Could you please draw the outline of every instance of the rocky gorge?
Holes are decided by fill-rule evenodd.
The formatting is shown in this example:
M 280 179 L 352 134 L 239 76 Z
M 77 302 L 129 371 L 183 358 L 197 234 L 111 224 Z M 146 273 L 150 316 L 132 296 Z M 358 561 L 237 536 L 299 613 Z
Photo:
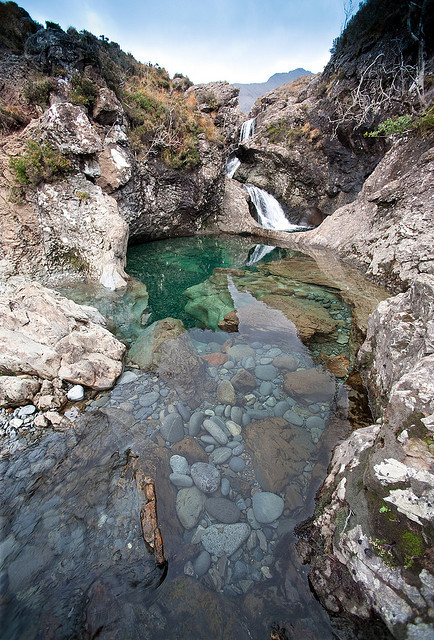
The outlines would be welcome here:
M 357 15 L 322 75 L 297 80 L 264 96 L 254 105 L 255 132 L 240 144 L 239 129 L 244 117 L 237 108 L 237 89 L 223 82 L 189 87 L 185 77 L 170 79 L 161 68 L 140 67 L 111 43 L 51 25 L 43 30 L 13 3 L 6 3 L 9 39 L 2 35 L 1 176 L 0 395 L 5 483 L 13 520 L 45 521 L 91 548 L 96 558 L 112 552 L 117 572 L 157 585 L 164 575 L 166 557 L 185 574 L 166 589 L 168 600 L 189 608 L 185 589 L 206 600 L 207 614 L 215 610 L 214 592 L 244 598 L 248 612 L 269 607 L 268 629 L 298 602 L 304 602 L 291 637 L 308 633 L 310 616 L 332 636 L 371 637 L 432 638 L 433 615 L 432 525 L 434 517 L 433 424 L 433 135 L 429 127 L 432 68 L 432 41 L 424 39 L 423 116 L 414 82 L 409 76 L 392 101 L 373 100 L 379 77 L 386 86 L 396 65 L 395 45 L 398 33 L 408 66 L 417 70 L 418 45 L 407 32 L 407 3 L 371 2 Z M 186 290 L 188 311 L 207 331 L 186 332 L 181 321 L 168 318 L 145 327 L 148 290 L 126 273 L 127 242 L 212 233 L 246 234 L 262 243 L 294 249 L 284 260 L 259 265 L 256 273 L 226 267 Z M 94 581 L 84 597 L 71 589 L 71 622 L 51 599 L 48 573 L 35 603 L 50 602 L 31 624 L 74 633 L 78 624 L 90 638 L 99 630 L 98 605 L 116 600 L 110 575 Z M 48 563 L 43 536 L 26 521 L 20 534 L 13 528 L 3 539 L 5 557 L 10 553 L 7 580 L 17 602 L 24 597 L 23 585 Z M 284 535 L 293 530 L 302 506 L 319 487 L 314 516 L 297 526 L 297 552 L 310 566 L 310 584 L 333 619 L 351 621 L 353 631 L 338 621 L 332 629 L 305 597 L 301 583 L 286 587 L 286 597 L 276 615 L 264 585 L 278 571 L 292 576 L 305 570 Z M 67 300 L 51 287 L 87 279 L 104 287 L 136 327 L 134 344 L 109 332 L 112 323 L 94 308 Z M 318 228 L 291 234 L 261 228 L 243 183 L 269 191 L 279 199 L 289 220 Z M 361 402 L 354 379 L 346 392 L 340 386 L 355 367 L 368 390 L 372 419 L 338 431 L 339 412 Z M 106 491 L 94 487 L 90 527 L 77 526 L 73 510 L 60 515 L 55 504 L 69 504 L 95 480 L 95 469 L 108 477 Z M 398 98 L 420 124 L 388 138 L 364 136 L 392 115 Z M 227 635 L 248 635 L 228 602 L 212 622 Z M 141 615 L 153 638 L 170 636 L 161 609 L 151 603 Z M 124 609 L 114 608 L 103 633 L 114 633 L 126 611 L 130 622 L 136 615 L 128 586 L 121 596 Z M 58 536 L 51 542 L 62 558 L 53 570 L 58 580 L 75 561 Z M 47 482 L 47 473 L 66 487 L 58 490 L 53 482 L 41 515 L 33 487 Z M 158 516 L 140 472 L 161 487 Z M 392 19 L 378 22 L 374 38 L 369 13 L 376 4 Z M 232 151 L 241 162 L 232 179 L 226 176 L 226 159 Z M 27 531 L 31 533 L 24 555 L 16 554 L 15 541 Z M 130 78 L 127 96 L 116 90 L 118 73 Z M 415 35 L 417 18 L 428 36 L 431 17 L 411 16 Z M 159 561 L 142 560 L 141 538 Z M 361 285 L 345 262 L 356 268 L 371 281 Z M 100 549 L 91 529 L 104 532 L 106 551 Z M 196 592 L 193 577 L 204 578 L 205 597 Z M 133 515 L 141 503 L 141 532 Z M 326 475 L 327 456 L 340 438 Z M 98 462 L 90 452 L 100 449 L 106 453 Z M 83 468 L 76 462 L 82 457 L 95 462 Z M 158 533 L 161 528 L 166 553 L 162 555 Z M 149 440 L 145 447 L 139 435 L 144 430 Z M 370 111 L 362 99 L 371 95 Z M 122 373 L 128 348 L 128 369 Z

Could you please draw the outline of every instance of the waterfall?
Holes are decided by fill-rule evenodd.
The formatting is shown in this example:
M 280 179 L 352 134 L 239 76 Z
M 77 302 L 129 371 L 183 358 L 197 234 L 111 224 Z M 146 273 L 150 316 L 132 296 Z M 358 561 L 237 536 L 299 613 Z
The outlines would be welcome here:
M 308 228 L 290 223 L 285 216 L 283 209 L 275 198 L 265 191 L 252 185 L 244 185 L 256 209 L 258 216 L 258 221 L 264 228 L 283 231 L 296 231 L 305 230 Z
M 241 144 L 249 138 L 254 135 L 255 129 L 255 117 L 244 122 L 241 127 L 239 140 L 239 144 Z
M 264 257 L 273 251 L 277 247 L 273 246 L 260 244 L 257 244 L 253 250 L 245 266 L 251 266 L 260 261 Z
M 234 175 L 241 163 L 237 157 L 238 156 L 230 154 L 228 158 L 226 164 L 226 174 L 229 178 L 233 178 Z

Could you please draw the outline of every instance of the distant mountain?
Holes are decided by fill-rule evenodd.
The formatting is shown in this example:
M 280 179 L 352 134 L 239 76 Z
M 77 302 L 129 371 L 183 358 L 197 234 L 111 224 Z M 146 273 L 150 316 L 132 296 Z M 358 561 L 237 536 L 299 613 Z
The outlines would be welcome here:
M 312 75 L 312 73 L 302 68 L 297 68 L 297 69 L 284 73 L 277 73 L 271 76 L 266 82 L 245 84 L 239 83 L 234 83 L 234 86 L 240 88 L 239 101 L 240 110 L 245 113 L 248 114 L 257 98 L 274 89 L 286 83 L 288 83 L 304 75 Z

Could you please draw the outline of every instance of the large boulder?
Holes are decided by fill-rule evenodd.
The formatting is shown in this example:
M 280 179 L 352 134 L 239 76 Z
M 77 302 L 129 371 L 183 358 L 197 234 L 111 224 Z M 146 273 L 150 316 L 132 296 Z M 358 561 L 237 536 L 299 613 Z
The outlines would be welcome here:
M 40 119 L 39 124 L 43 140 L 64 154 L 85 155 L 90 155 L 102 151 L 103 147 L 102 141 L 96 130 L 91 124 L 83 108 L 69 103 L 61 103 L 57 104 L 53 104 L 43 115 Z
M 44 379 L 62 378 L 75 384 L 82 384 L 95 389 L 103 389 L 110 388 L 122 371 L 122 360 L 126 348 L 104 327 L 104 319 L 95 309 L 78 305 L 55 292 L 35 283 L 27 283 L 19 279 L 11 279 L 7 287 L 4 287 L 0 297 L 0 343 L 1 347 L 0 370 L 3 374 L 28 374 Z

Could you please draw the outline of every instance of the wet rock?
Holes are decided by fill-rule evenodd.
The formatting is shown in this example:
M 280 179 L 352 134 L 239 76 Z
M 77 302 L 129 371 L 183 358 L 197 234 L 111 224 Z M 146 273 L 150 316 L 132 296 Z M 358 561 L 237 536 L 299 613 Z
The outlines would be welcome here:
M 195 559 L 193 563 L 194 570 L 198 577 L 205 575 L 211 565 L 211 557 L 207 550 L 202 550 L 198 556 Z
M 191 475 L 196 486 L 205 493 L 213 493 L 220 487 L 220 472 L 213 465 L 200 462 L 196 462 L 191 467 Z
M 245 462 L 241 457 L 235 456 L 234 455 L 229 462 L 229 466 L 231 470 L 237 473 L 238 473 L 244 470 L 245 466 Z
M 282 418 L 273 417 L 251 423 L 244 428 L 243 432 L 246 446 L 251 456 L 261 487 L 267 491 L 276 492 L 281 492 L 291 479 L 299 476 L 302 472 L 307 460 L 312 456 L 314 446 L 309 432 L 299 427 L 289 427 L 287 422 Z
M 209 457 L 209 461 L 213 464 L 218 465 L 224 464 L 226 462 L 231 458 L 232 454 L 232 450 L 227 447 L 218 447 L 211 452 Z
M 292 425 L 299 426 L 303 425 L 304 421 L 303 417 L 298 414 L 292 410 L 290 409 L 283 414 L 283 418 L 288 422 L 292 424 Z
M 284 380 L 284 389 L 290 395 L 301 400 L 307 404 L 318 402 L 330 402 L 335 393 L 335 383 L 329 375 L 317 368 L 302 369 L 292 372 L 286 374 Z
M 225 498 L 208 498 L 205 503 L 205 508 L 211 516 L 221 523 L 228 524 L 232 524 L 239 521 L 241 514 L 240 510 L 234 502 Z
M 197 439 L 187 435 L 184 439 L 174 444 L 172 444 L 171 449 L 172 453 L 175 453 L 186 458 L 190 465 L 196 462 L 207 462 L 208 458 L 205 452 L 201 446 Z
M 234 388 L 230 381 L 224 380 L 219 383 L 217 390 L 217 398 L 220 403 L 225 404 L 231 405 L 235 405 L 236 401 L 236 397 Z
M 139 401 L 140 406 L 145 407 L 149 407 L 158 401 L 160 394 L 157 392 L 153 391 L 144 394 L 140 396 Z
M 182 488 L 178 491 L 176 499 L 176 510 L 178 517 L 184 528 L 190 530 L 196 526 L 201 516 L 205 502 L 205 495 L 196 487 L 191 487 L 189 488 Z
M 203 422 L 205 418 L 205 414 L 201 412 L 196 412 L 192 414 L 192 415 L 189 421 L 189 430 L 190 436 L 197 436 L 201 430 Z
M 165 341 L 174 339 L 185 331 L 184 325 L 181 320 L 170 318 L 165 318 L 164 320 L 158 321 L 152 324 L 143 331 L 131 348 L 128 355 L 130 360 L 144 370 L 157 368 L 161 358 L 161 349 Z
M 252 502 L 254 516 L 259 523 L 270 523 L 276 520 L 282 515 L 284 507 L 284 501 L 279 495 L 268 492 L 258 492 L 253 495 Z
M 204 547 L 209 553 L 218 557 L 225 555 L 230 556 L 246 541 L 250 534 L 250 527 L 245 523 L 237 523 L 224 525 L 218 524 L 210 526 L 203 532 L 202 539 L 202 543 Z
M 227 362 L 228 358 L 227 354 L 221 353 L 213 353 L 211 354 L 206 354 L 202 356 L 205 360 L 207 360 L 210 364 L 214 366 L 218 366 L 223 364 Z
M 182 456 L 176 454 L 172 455 L 169 462 L 173 472 L 183 474 L 188 474 L 190 467 L 188 462 L 186 458 Z
M 231 380 L 231 382 L 235 390 L 242 393 L 247 393 L 254 390 L 256 386 L 256 381 L 254 376 L 249 372 L 244 369 L 240 369 Z
M 286 354 L 281 355 L 277 356 L 273 359 L 273 365 L 279 369 L 286 369 L 289 371 L 294 371 L 298 368 L 299 364 L 297 358 Z
M 160 431 L 164 439 L 170 443 L 174 443 L 178 442 L 184 438 L 184 424 L 180 415 L 175 413 L 165 416 L 160 426 Z
M 228 356 L 232 359 L 236 361 L 240 361 L 244 358 L 253 357 L 255 354 L 255 352 L 250 346 L 241 344 L 237 344 L 229 348 L 228 352 Z
M 333 375 L 340 378 L 348 376 L 350 362 L 346 356 L 342 354 L 335 356 L 328 356 L 322 353 L 320 355 L 321 360 L 324 364 L 325 368 Z M 339 339 L 337 341 L 339 344 Z
M 203 423 L 203 427 L 215 440 L 218 444 L 223 445 L 227 444 L 228 440 L 227 436 L 219 425 L 211 419 L 205 419 Z
M 278 373 L 277 369 L 273 365 L 269 364 L 263 365 L 262 364 L 255 367 L 255 376 L 260 380 L 265 381 L 269 381 L 275 379 Z
M 192 478 L 188 475 L 176 472 L 175 472 L 171 474 L 170 473 L 169 479 L 172 484 L 177 487 L 191 487 L 193 486 L 193 482 Z
M 73 401 L 79 401 L 83 400 L 84 396 L 84 388 L 80 385 L 75 385 L 68 391 L 67 396 L 68 400 Z
M 222 320 L 218 321 L 217 325 L 219 329 L 227 333 L 233 333 L 238 331 L 239 326 L 239 322 L 236 310 L 226 313 Z

